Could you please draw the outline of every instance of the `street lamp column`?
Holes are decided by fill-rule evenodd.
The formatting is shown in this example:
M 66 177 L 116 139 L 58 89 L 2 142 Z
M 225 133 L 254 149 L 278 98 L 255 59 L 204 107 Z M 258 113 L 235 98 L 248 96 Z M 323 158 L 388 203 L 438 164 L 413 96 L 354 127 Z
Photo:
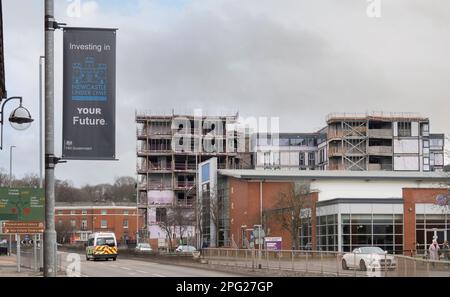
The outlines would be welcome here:
M 56 159 L 54 155 L 54 33 L 55 29 L 54 10 L 54 0 L 45 0 L 45 198 L 45 217 L 44 248 L 44 277 L 56 277 L 56 254 L 57 250 L 56 245 L 55 216 L 54 210 L 55 208 L 55 185 L 54 174 Z

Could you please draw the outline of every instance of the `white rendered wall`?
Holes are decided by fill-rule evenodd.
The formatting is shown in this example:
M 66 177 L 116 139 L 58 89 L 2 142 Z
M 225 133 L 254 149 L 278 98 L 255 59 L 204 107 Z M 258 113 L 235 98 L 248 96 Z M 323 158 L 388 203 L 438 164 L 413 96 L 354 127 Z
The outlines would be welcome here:
M 419 157 L 418 155 L 416 156 L 394 156 L 394 170 L 397 171 L 416 171 L 420 170 L 419 165 Z
M 312 190 L 317 190 L 319 193 L 319 201 L 324 201 L 339 198 L 399 198 L 403 197 L 402 189 L 410 187 L 413 188 L 420 188 L 441 187 L 440 183 L 419 182 L 402 180 L 382 181 L 370 180 L 372 181 L 356 180 L 319 180 L 311 182 L 311 186 Z
M 394 139 L 394 154 L 419 154 L 419 140 L 417 139 L 403 139 L 397 140 L 399 139 Z

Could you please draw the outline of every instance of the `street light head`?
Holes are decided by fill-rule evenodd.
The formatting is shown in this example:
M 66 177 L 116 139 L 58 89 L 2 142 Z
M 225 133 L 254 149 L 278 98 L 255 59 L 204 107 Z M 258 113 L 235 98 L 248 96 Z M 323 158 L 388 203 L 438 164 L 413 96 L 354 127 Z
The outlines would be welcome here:
M 22 131 L 28 129 L 31 125 L 31 124 L 34 120 L 31 116 L 30 112 L 25 108 L 21 105 L 19 107 L 12 112 L 9 118 L 11 125 L 14 129 Z

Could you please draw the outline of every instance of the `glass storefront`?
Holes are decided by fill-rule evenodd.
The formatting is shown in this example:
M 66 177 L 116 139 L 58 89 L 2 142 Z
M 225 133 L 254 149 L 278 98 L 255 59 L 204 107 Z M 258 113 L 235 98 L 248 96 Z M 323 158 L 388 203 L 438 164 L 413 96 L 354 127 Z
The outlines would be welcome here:
M 416 214 L 416 238 L 417 254 L 424 254 L 425 251 L 432 242 L 432 240 L 436 237 L 439 244 L 441 244 L 446 240 L 450 240 L 450 224 L 447 212 L 442 214 Z
M 321 216 L 317 217 L 317 232 L 316 230 L 317 238 L 317 247 L 319 251 L 338 251 L 338 214 L 334 215 Z
M 391 253 L 401 254 L 403 251 L 403 215 L 399 214 L 341 214 L 342 224 L 342 250 L 345 252 L 351 251 L 355 248 L 365 246 L 376 246 Z

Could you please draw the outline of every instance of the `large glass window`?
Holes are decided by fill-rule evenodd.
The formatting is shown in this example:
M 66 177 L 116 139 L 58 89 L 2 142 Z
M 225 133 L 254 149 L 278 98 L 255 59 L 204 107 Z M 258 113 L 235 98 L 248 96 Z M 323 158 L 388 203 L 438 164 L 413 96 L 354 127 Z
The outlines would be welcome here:
M 321 216 L 317 217 L 317 231 L 316 229 L 317 237 L 317 246 L 318 250 L 323 251 L 338 251 L 337 228 L 337 215 L 328 215 L 326 216 Z
M 434 235 L 438 236 L 438 243 L 442 244 L 444 240 L 450 240 L 450 225 L 447 212 L 442 214 L 416 214 L 416 246 L 417 254 L 424 254 L 425 251 L 432 242 Z
M 403 251 L 403 215 L 396 215 L 390 214 L 386 215 L 382 214 L 344 214 L 341 216 L 342 220 L 342 237 L 343 251 L 351 251 L 355 248 L 365 246 L 376 246 L 388 251 L 390 253 L 396 253 L 401 254 Z

